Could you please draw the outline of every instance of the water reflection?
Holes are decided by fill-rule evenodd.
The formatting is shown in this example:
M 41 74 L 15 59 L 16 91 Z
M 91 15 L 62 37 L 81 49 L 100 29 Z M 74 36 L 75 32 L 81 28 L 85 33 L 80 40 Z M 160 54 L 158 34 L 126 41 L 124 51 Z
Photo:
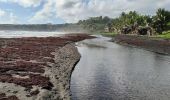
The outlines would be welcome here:
M 80 53 L 81 53 L 82 57 L 75 69 L 72 76 L 71 85 L 72 99 L 75 100 L 170 100 L 170 56 L 161 55 L 151 52 L 131 47 L 123 46 L 113 43 L 107 42 L 109 38 L 99 37 L 101 38 L 90 40 L 86 40 L 78 44 L 78 48 Z

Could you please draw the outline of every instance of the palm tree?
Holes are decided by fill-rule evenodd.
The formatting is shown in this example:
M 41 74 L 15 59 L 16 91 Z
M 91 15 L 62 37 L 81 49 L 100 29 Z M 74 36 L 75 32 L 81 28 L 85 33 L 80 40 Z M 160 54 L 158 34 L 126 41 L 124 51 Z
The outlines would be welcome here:
M 153 26 L 156 30 L 158 33 L 162 34 L 162 32 L 166 29 L 169 18 L 168 19 L 169 15 L 168 17 L 169 13 L 169 12 L 164 9 L 159 8 L 156 13 L 156 16 L 153 17 Z

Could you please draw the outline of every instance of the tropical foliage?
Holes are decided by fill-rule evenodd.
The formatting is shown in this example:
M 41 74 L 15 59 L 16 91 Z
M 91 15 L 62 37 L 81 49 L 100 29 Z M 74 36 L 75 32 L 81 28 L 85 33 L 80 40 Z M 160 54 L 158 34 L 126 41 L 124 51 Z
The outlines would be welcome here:
M 128 13 L 122 12 L 122 15 L 121 13 L 120 17 L 117 18 L 112 20 L 112 26 L 117 29 L 119 29 L 123 27 L 123 26 L 137 24 L 141 26 L 146 26 L 146 24 L 151 22 L 151 20 L 150 16 L 146 16 L 138 14 L 136 11 L 131 11 Z
M 161 8 L 157 10 L 156 15 L 157 16 L 153 16 L 152 21 L 153 19 L 152 24 L 153 26 L 158 33 L 162 34 L 162 32 L 168 29 L 168 24 L 170 21 L 170 12 L 165 10 L 166 9 L 161 9 Z
M 92 17 L 86 20 L 81 20 L 77 23 L 82 26 L 86 29 L 90 30 L 91 31 L 103 31 L 104 27 L 107 25 L 111 25 L 111 23 L 112 19 L 106 16 L 104 17 L 101 16 L 97 17 Z
M 139 26 L 149 26 L 153 28 L 156 32 L 157 33 L 162 34 L 163 30 L 164 31 L 170 30 L 170 11 L 168 11 L 164 9 L 160 8 L 160 10 L 159 8 L 154 16 L 146 15 L 142 15 L 135 11 L 131 11 L 127 13 L 123 12 L 121 13 L 119 17 L 115 18 L 103 17 L 102 16 L 98 17 L 92 17 L 86 20 L 80 20 L 78 23 L 78 24 L 91 31 L 97 31 L 95 32 L 101 31 L 99 32 L 104 32 L 105 27 L 109 27 L 115 30 L 119 30 L 125 26 L 131 25 L 135 25 L 135 24 Z

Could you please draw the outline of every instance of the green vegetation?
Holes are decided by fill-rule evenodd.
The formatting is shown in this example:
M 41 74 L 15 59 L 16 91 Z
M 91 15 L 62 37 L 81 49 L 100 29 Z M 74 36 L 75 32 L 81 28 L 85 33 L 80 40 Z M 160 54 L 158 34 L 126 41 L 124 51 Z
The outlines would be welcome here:
M 135 11 L 131 11 L 128 13 L 122 12 L 122 14 L 117 18 L 112 20 L 112 27 L 117 28 L 115 29 L 120 29 L 125 26 L 137 24 L 141 26 L 146 26 L 146 24 L 151 22 L 151 20 L 150 16 L 142 15 L 139 14 Z
M 80 20 L 78 23 L 78 25 L 84 26 L 82 27 L 84 28 L 91 31 L 92 32 L 96 32 L 94 33 L 100 32 L 104 32 L 104 29 L 106 25 L 111 27 L 111 23 L 112 19 L 106 16 L 107 17 L 103 17 L 102 16 L 98 17 L 92 17 L 86 20 Z
M 157 33 L 162 34 L 163 31 L 169 30 L 168 23 L 169 25 L 170 19 L 170 12 L 165 10 L 166 9 L 158 9 L 156 13 L 156 16 L 153 16 L 152 21 L 152 25 L 156 31 Z
M 127 13 L 123 12 L 121 13 L 119 17 L 115 18 L 103 17 L 102 16 L 98 17 L 92 17 L 86 20 L 80 20 L 78 23 L 78 25 L 80 25 L 84 27 L 84 28 L 89 30 L 93 33 L 99 33 L 107 35 L 114 36 L 116 32 L 117 33 L 120 33 L 123 28 L 126 27 L 131 28 L 130 31 L 134 28 L 144 28 L 149 27 L 152 33 L 151 35 L 157 35 L 158 37 L 167 38 L 169 37 L 169 31 L 168 33 L 164 33 L 170 30 L 170 11 L 164 10 L 166 9 L 159 8 L 154 16 L 146 15 L 142 15 L 135 11 L 131 11 Z
M 163 32 L 162 34 L 156 36 L 156 37 L 166 39 L 170 39 L 170 31 L 165 31 L 167 32 Z
M 68 23 L 64 24 L 52 24 L 48 23 L 50 24 L 0 24 L 0 30 L 18 30 L 31 31 L 29 30 L 34 31 L 57 31 L 55 30 L 60 31 L 67 31 L 82 30 L 84 29 L 79 26 L 80 25 L 72 24 L 66 24 Z

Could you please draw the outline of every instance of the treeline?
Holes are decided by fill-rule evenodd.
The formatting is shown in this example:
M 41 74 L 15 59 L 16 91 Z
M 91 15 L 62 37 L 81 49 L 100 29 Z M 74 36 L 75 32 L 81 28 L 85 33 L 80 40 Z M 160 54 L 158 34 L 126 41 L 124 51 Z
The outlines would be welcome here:
M 80 25 L 72 24 L 22 24 L 18 25 L 14 24 L 0 24 L 0 30 L 15 30 L 19 31 L 17 30 L 32 31 L 79 31 L 84 29 L 79 26 Z
M 88 19 L 84 20 L 80 20 L 78 23 L 78 25 L 82 26 L 84 28 L 93 32 L 94 30 L 94 32 L 99 31 L 99 32 L 104 30 L 104 28 L 105 26 L 110 24 L 111 26 L 111 23 L 112 19 L 106 16 L 105 17 L 101 16 L 97 17 L 91 17 Z
M 92 31 L 104 31 L 105 27 L 108 27 L 109 29 L 109 31 L 121 30 L 123 27 L 131 25 L 137 25 L 141 27 L 149 26 L 153 28 L 157 34 L 158 33 L 161 34 L 162 32 L 170 29 L 170 11 L 160 8 L 159 8 L 154 16 L 146 15 L 142 15 L 135 11 L 131 11 L 127 13 L 123 12 L 121 13 L 119 17 L 115 18 L 103 17 L 102 16 L 98 17 L 92 17 L 86 20 L 80 20 L 78 23 L 78 24 L 83 26 L 83 27 Z

